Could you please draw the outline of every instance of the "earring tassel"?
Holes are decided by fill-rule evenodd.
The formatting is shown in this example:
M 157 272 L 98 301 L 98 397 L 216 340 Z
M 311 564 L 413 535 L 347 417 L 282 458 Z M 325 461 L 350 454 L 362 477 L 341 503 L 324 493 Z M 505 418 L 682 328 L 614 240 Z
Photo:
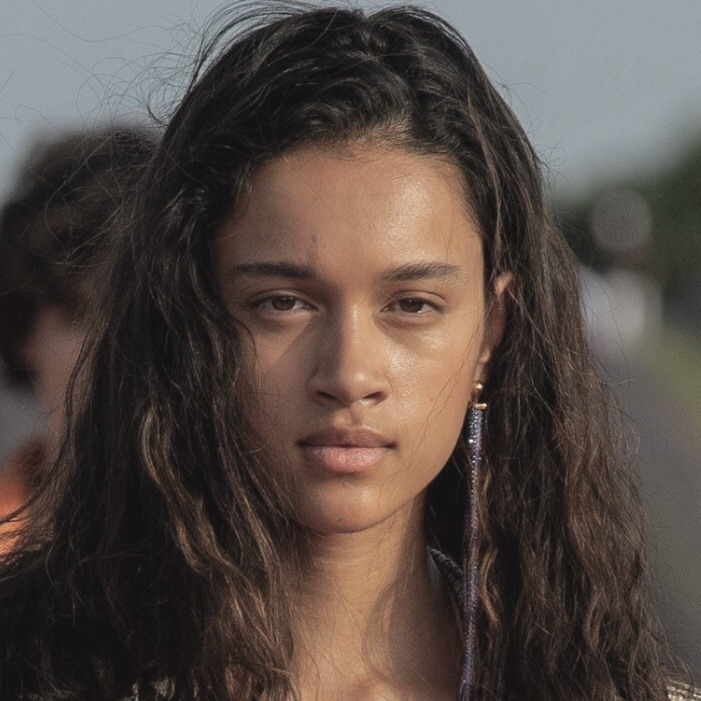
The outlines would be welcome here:
M 464 638 L 463 664 L 458 701 L 475 701 L 475 683 L 477 659 L 476 632 L 478 609 L 478 561 L 479 539 L 478 494 L 480 472 L 482 457 L 482 431 L 486 404 L 473 402 L 467 416 L 468 430 L 468 450 L 470 466 L 468 481 L 468 505 L 465 516 L 465 547 L 463 569 L 465 576 L 465 591 L 463 603 Z

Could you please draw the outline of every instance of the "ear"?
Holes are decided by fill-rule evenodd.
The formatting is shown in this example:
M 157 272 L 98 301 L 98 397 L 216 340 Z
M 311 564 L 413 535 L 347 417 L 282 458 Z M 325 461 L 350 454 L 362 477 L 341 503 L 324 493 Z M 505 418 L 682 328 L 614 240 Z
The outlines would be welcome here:
M 503 272 L 494 280 L 491 297 L 487 303 L 485 329 L 482 351 L 477 364 L 475 379 L 484 382 L 487 378 L 487 370 L 494 351 L 500 344 L 504 334 L 507 314 L 507 290 L 513 279 L 513 274 L 509 272 Z

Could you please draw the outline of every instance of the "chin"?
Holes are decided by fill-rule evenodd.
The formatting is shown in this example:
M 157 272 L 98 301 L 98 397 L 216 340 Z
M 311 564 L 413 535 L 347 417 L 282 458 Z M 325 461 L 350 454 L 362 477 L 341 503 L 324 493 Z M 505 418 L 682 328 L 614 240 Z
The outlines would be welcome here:
M 324 490 L 325 494 L 309 489 L 299 499 L 295 499 L 295 510 L 298 521 L 303 528 L 311 532 L 324 535 L 356 533 L 370 529 L 386 520 L 394 512 L 373 489 L 355 490 L 339 485 L 339 490 Z M 330 495 L 329 491 L 337 492 Z

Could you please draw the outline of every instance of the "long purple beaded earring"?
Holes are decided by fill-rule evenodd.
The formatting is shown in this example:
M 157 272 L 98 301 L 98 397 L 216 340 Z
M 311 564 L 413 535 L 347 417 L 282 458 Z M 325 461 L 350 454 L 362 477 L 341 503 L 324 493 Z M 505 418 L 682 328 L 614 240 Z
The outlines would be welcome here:
M 467 506 L 465 514 L 464 551 L 463 569 L 465 576 L 463 607 L 464 639 L 463 665 L 459 693 L 459 701 L 474 701 L 476 664 L 477 662 L 476 631 L 478 607 L 478 561 L 479 537 L 478 492 L 482 455 L 482 438 L 484 414 L 488 404 L 478 401 L 484 385 L 478 381 L 474 386 L 471 405 L 467 417 L 468 434 L 469 474 L 467 480 Z

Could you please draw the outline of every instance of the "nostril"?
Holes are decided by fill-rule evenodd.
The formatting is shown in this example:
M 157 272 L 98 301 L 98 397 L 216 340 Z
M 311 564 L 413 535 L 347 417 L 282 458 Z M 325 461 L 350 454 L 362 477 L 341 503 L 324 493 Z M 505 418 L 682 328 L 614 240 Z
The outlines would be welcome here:
M 327 404 L 339 404 L 343 406 L 349 406 L 357 402 L 370 403 L 378 403 L 384 400 L 388 393 L 381 389 L 374 389 L 367 391 L 360 388 L 346 387 L 340 386 L 322 388 L 318 387 L 314 390 L 313 394 L 317 401 Z
M 335 401 L 336 397 L 332 394 L 328 392 L 320 390 L 317 390 L 317 395 L 321 398 L 328 401 Z

